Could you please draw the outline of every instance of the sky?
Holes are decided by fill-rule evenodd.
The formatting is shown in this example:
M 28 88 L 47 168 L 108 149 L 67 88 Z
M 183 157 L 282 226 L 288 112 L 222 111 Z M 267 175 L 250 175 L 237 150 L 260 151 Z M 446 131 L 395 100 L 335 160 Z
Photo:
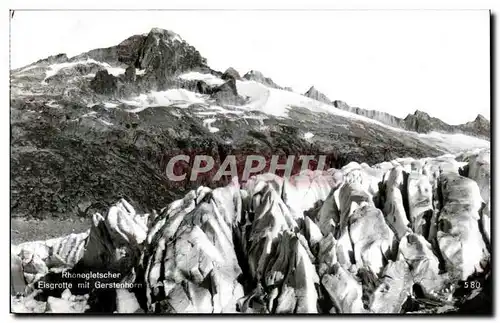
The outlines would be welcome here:
M 313 85 L 332 100 L 342 100 L 352 106 L 387 112 L 401 118 L 418 109 L 453 125 L 473 120 L 479 113 L 490 120 L 490 53 L 489 14 L 488 10 L 462 11 L 423 10 L 403 11 L 364 10 L 360 11 L 16 11 L 11 21 L 11 68 L 17 68 L 54 54 L 65 53 L 70 57 L 95 48 L 114 46 L 131 35 L 147 33 L 153 26 L 174 31 L 196 48 L 206 58 L 210 67 L 221 72 L 232 66 L 242 75 L 250 70 L 258 70 L 281 86 L 288 86 L 303 94 Z

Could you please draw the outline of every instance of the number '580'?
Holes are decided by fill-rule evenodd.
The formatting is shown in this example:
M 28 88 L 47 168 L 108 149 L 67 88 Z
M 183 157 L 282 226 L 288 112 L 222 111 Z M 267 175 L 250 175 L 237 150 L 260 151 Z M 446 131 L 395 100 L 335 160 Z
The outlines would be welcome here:
M 473 281 L 469 282 L 465 282 L 464 285 L 465 288 L 479 288 L 481 287 L 481 283 L 477 281 Z

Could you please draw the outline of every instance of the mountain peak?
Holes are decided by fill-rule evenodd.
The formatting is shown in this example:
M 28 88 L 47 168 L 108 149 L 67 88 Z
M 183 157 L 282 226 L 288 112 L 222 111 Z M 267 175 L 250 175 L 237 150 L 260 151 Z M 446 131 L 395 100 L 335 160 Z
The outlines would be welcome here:
M 241 80 L 241 77 L 237 70 L 236 71 L 233 67 L 229 67 L 223 74 L 221 77 L 224 80 L 234 79 L 235 80 Z
M 138 57 L 136 66 L 146 71 L 147 78 L 155 80 L 158 89 L 162 89 L 166 88 L 168 78 L 182 72 L 204 67 L 206 66 L 206 59 L 192 46 L 185 41 L 177 34 L 171 31 L 159 28 L 152 28 L 148 35 L 138 49 Z
M 304 93 L 304 96 L 311 98 L 315 100 L 329 104 L 331 104 L 331 101 L 326 95 L 319 91 L 313 86 L 312 85 L 308 91 Z
M 244 76 L 244 78 L 248 79 L 252 78 L 257 79 L 264 79 L 265 77 L 262 72 L 255 70 L 249 70 Z
M 278 89 L 282 89 L 282 87 L 281 87 L 274 82 L 271 78 L 265 76 L 262 72 L 255 70 L 250 70 L 250 71 L 246 73 L 243 77 L 244 79 L 253 81 L 258 82 L 267 86 L 272 87 Z
M 475 122 L 485 122 L 489 123 L 488 119 L 485 118 L 482 114 L 478 114 L 475 120 Z
M 151 29 L 148 35 L 156 35 L 163 36 L 169 39 L 174 40 L 182 41 L 182 38 L 176 33 L 169 30 L 164 29 L 155 27 Z
M 427 113 L 423 111 L 417 109 L 414 113 L 414 116 L 422 118 L 430 118 L 430 115 Z

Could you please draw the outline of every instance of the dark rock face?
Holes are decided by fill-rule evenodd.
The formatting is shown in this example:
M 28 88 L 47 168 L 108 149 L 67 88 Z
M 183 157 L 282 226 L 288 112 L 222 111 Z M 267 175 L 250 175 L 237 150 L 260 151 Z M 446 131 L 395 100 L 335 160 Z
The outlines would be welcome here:
M 250 80 L 258 82 L 270 87 L 278 89 L 282 89 L 282 87 L 281 87 L 275 83 L 274 82 L 271 78 L 267 77 L 264 76 L 261 72 L 253 70 L 251 70 L 244 75 L 243 78 L 247 80 Z
M 91 88 L 97 93 L 105 95 L 112 95 L 116 93 L 117 89 L 117 79 L 114 75 L 109 74 L 107 70 L 101 70 L 96 73 L 94 78 L 90 84 Z
M 71 61 L 77 61 L 89 58 L 96 60 L 96 61 L 107 62 L 111 64 L 115 63 L 124 64 L 128 66 L 138 66 L 139 53 L 145 42 L 147 36 L 141 35 L 135 35 L 125 40 L 116 46 L 111 46 L 113 47 L 95 49 L 72 58 Z
M 244 100 L 240 97 L 238 95 L 236 84 L 234 79 L 230 79 L 230 80 L 218 87 L 213 90 L 212 95 L 216 100 L 218 102 L 224 104 L 241 104 Z
M 158 89 L 164 89 L 168 84 L 167 80 L 172 77 L 177 73 L 192 70 L 206 65 L 206 61 L 194 47 L 181 40 L 179 36 L 169 31 L 153 28 L 148 35 L 139 53 L 138 68 L 146 70 L 146 78 L 155 83 Z
M 327 104 L 331 104 L 331 102 L 329 98 L 324 94 L 320 92 L 313 86 L 308 90 L 308 91 L 304 93 L 304 97 L 305 96 L 313 99 Z
M 404 127 L 403 123 L 401 119 L 387 113 L 374 110 L 369 110 L 356 107 L 351 107 L 346 103 L 342 101 L 337 100 L 333 102 L 335 107 L 340 109 L 354 113 L 368 118 L 373 119 L 388 125 L 401 128 Z
M 133 66 L 129 66 L 125 71 L 125 75 L 124 75 L 126 83 L 127 82 L 135 82 L 136 78 L 136 68 Z
M 145 75 L 141 76 L 134 86 L 139 89 L 156 90 L 164 90 L 171 86 L 174 76 L 179 73 L 186 71 L 206 68 L 206 61 L 195 48 L 184 41 L 176 34 L 170 31 L 157 28 L 153 28 L 147 35 L 136 35 L 129 38 L 116 46 L 92 50 L 72 58 L 70 61 L 77 61 L 89 58 L 102 62 L 106 62 L 112 65 L 117 65 L 137 68 L 146 71 Z
M 417 110 L 414 114 L 409 114 L 404 120 L 404 124 L 406 125 L 406 129 L 414 131 L 421 133 L 428 133 L 434 131 L 453 132 L 452 126 L 445 123 L 439 119 L 431 117 L 430 115 L 422 111 Z
M 211 94 L 212 92 L 211 88 L 205 82 L 201 81 L 197 81 L 196 84 L 195 91 L 202 94 Z
M 49 64 L 53 64 L 62 63 L 68 61 L 68 58 L 66 54 L 63 53 L 55 55 L 47 57 L 49 58 L 42 59 L 34 63 L 35 64 L 45 63 Z
M 222 74 L 221 78 L 224 80 L 228 81 L 232 79 L 237 80 L 241 80 L 241 76 L 240 75 L 234 68 L 230 67 Z
M 490 138 L 491 136 L 490 122 L 483 116 L 479 114 L 474 121 L 465 123 L 466 124 L 460 125 L 463 130 L 469 133 L 473 133 L 486 138 Z

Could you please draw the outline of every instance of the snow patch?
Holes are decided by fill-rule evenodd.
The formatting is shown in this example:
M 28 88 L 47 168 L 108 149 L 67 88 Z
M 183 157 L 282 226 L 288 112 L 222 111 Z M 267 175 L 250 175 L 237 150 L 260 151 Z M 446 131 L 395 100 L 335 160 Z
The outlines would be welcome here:
M 310 139 L 315 136 L 314 135 L 314 134 L 310 132 L 306 132 L 304 135 L 304 138 L 306 139 Z
M 138 107 L 127 111 L 137 113 L 149 107 L 168 106 L 172 106 L 174 105 L 183 108 L 185 108 L 192 104 L 198 103 L 199 104 L 205 104 L 208 96 L 183 89 L 169 89 L 171 90 L 156 92 L 151 92 L 146 94 L 142 94 L 129 100 L 122 100 L 122 102 L 132 106 Z
M 216 132 L 217 132 L 221 129 L 212 126 L 212 124 L 217 120 L 214 118 L 208 118 L 210 119 L 205 119 L 203 122 L 203 126 L 208 128 L 209 131 L 213 133 Z
M 107 63 L 103 63 L 103 66 L 107 69 L 108 73 L 114 75 L 114 76 L 118 76 L 125 73 L 125 69 L 120 67 L 112 67 L 108 64 Z
M 96 119 L 105 125 L 110 126 L 114 125 L 113 124 L 107 121 L 100 118 Z
M 181 75 L 178 77 L 184 80 L 199 80 L 204 82 L 208 84 L 209 85 L 215 85 L 215 86 L 224 84 L 226 82 L 225 81 L 211 74 L 205 74 L 198 72 L 189 72 Z
M 105 102 L 104 105 L 105 108 L 115 108 L 119 105 L 114 103 L 109 102 Z
M 260 83 L 253 81 L 237 81 L 236 83 L 238 93 L 249 98 L 249 103 L 243 106 L 246 110 L 256 110 L 279 117 L 288 117 L 288 109 L 294 106 L 305 108 L 313 112 L 324 113 L 330 113 L 330 111 L 333 107 L 312 99 L 308 98 L 296 93 L 278 89 L 270 88 Z
M 90 64 L 92 63 L 103 66 L 111 75 L 117 76 L 125 73 L 125 69 L 120 67 L 114 67 L 107 63 L 100 62 L 93 59 L 89 59 L 85 60 L 79 61 L 61 63 L 49 65 L 46 71 L 46 75 L 44 81 L 48 78 L 57 74 L 61 69 L 75 66 L 79 64 Z
M 85 114 L 81 116 L 82 118 L 86 117 L 90 117 L 96 115 L 97 113 L 96 111 L 92 111 L 90 112 Z
M 60 108 L 62 107 L 58 104 L 56 104 L 54 100 L 52 100 L 47 103 L 45 105 L 52 108 Z

